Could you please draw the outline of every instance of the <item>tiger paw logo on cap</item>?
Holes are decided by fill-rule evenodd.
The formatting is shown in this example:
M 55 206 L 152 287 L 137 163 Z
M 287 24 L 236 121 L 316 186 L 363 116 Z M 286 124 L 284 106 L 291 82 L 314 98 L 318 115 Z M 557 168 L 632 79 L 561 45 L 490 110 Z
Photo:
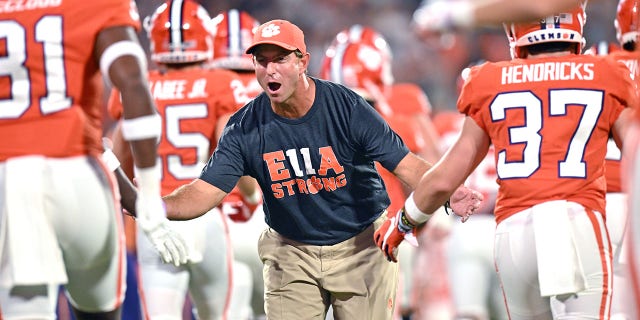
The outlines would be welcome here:
M 270 24 L 262 29 L 261 36 L 267 38 L 275 36 L 279 34 L 280 34 L 280 27 L 274 24 Z
M 260 26 L 254 35 L 253 42 L 251 46 L 245 51 L 248 54 L 252 54 L 256 47 L 263 44 L 270 44 L 275 45 L 290 51 L 298 50 L 303 53 L 306 53 L 306 46 L 304 42 L 304 34 L 300 28 L 288 21 L 279 19 L 266 22 Z

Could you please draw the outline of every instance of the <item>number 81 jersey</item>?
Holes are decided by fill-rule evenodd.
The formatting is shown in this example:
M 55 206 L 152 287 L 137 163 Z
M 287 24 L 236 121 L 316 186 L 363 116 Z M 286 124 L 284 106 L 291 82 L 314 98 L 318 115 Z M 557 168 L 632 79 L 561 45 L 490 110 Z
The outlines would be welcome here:
M 625 107 L 635 105 L 637 97 L 628 69 L 622 64 L 607 58 L 582 55 L 571 55 L 560 57 L 523 59 L 483 64 L 472 68 L 457 103 L 458 110 L 472 118 L 489 136 L 495 148 L 495 160 L 499 186 L 495 214 L 498 223 L 513 214 L 539 203 L 561 199 L 577 202 L 590 209 L 605 212 L 605 193 L 604 162 L 608 137 L 615 121 Z
M 65 157 L 100 152 L 101 148 L 103 98 L 102 93 L 103 83 L 98 62 L 94 56 L 94 43 L 100 31 L 109 27 L 120 26 L 130 26 L 138 30 L 140 23 L 135 3 L 130 0 L 44 0 L 40 1 L 3 1 L 0 5 L 0 138 L 0 162 L 15 156 L 35 154 L 51 157 Z

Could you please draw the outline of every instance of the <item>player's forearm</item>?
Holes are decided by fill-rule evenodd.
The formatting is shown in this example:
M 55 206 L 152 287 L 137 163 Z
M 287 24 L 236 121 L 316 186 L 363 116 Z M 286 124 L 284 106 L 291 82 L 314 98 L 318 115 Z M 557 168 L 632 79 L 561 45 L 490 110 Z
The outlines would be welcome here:
M 148 168 L 153 166 L 156 164 L 157 154 L 157 138 L 152 138 L 150 139 L 129 141 L 131 148 L 132 153 L 135 167 L 140 168 Z
M 120 192 L 121 200 L 120 199 L 121 206 L 125 209 L 127 213 L 135 217 L 136 215 L 135 205 L 137 197 L 137 192 L 135 187 L 129 179 L 124 172 L 120 166 L 114 171 Z
M 413 19 L 419 34 L 423 33 L 428 35 L 432 32 L 439 32 L 453 30 L 468 29 L 481 26 L 499 26 L 504 22 L 530 22 L 555 13 L 572 9 L 583 0 L 466 0 L 447 2 L 440 1 L 430 2 L 420 7 L 414 14 Z
M 580 0 L 539 0 L 535 1 L 527 0 L 481 0 L 479 1 L 470 1 L 473 7 L 472 12 L 473 19 L 476 25 L 498 25 L 504 22 L 525 22 L 535 20 L 553 13 L 571 9 L 580 3 Z
M 446 203 L 454 192 L 463 182 L 457 183 L 448 178 L 443 175 L 441 170 L 430 170 L 422 178 L 419 184 L 413 192 L 413 200 L 418 210 L 428 215 L 432 214 L 445 203 Z

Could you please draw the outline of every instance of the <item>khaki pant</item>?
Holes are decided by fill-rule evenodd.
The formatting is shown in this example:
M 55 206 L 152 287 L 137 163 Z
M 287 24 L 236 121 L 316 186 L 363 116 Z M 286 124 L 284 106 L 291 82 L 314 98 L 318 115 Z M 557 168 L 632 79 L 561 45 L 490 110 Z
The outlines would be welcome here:
M 258 247 L 260 257 L 264 264 L 263 272 L 265 288 L 265 309 L 268 320 L 317 319 L 324 320 L 329 306 L 333 306 L 335 320 L 361 319 L 365 320 L 392 319 L 398 278 L 398 264 L 386 260 L 381 250 L 377 248 L 373 240 L 373 234 L 386 218 L 385 213 L 370 226 L 355 237 L 331 246 L 319 246 L 303 244 L 283 237 L 271 228 L 267 228 L 260 237 Z

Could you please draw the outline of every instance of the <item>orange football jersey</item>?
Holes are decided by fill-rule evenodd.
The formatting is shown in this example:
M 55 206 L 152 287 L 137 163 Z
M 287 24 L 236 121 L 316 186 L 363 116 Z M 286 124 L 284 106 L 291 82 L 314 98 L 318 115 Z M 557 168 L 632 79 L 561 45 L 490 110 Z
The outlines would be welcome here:
M 606 168 L 607 192 L 622 192 L 621 171 L 621 162 L 622 154 L 613 141 L 610 141 L 606 159 Z M 609 53 L 609 57 L 625 64 L 629 70 L 630 74 L 637 84 L 640 79 L 640 70 L 638 64 L 640 60 L 640 52 L 636 51 L 616 50 Z
M 236 72 L 240 78 L 242 82 L 248 99 L 252 99 L 259 95 L 259 94 L 263 92 L 262 88 L 258 82 L 256 77 L 255 72 L 251 71 L 252 72 Z M 244 103 L 248 102 L 248 100 Z
M 385 90 L 388 92 L 387 99 L 393 110 L 396 113 L 406 114 L 411 115 L 416 113 L 430 116 L 432 109 L 431 105 L 425 93 L 418 85 L 411 83 L 398 83 L 391 86 L 389 90 Z
M 235 112 L 243 105 L 235 100 L 233 88 L 233 83 L 238 82 L 239 78 L 234 72 L 218 69 L 192 69 L 181 71 L 173 71 L 165 73 L 154 71 L 150 72 L 149 77 L 150 90 L 155 101 L 157 109 L 163 120 L 163 132 L 158 148 L 158 152 L 163 170 L 162 183 L 162 195 L 168 194 L 178 187 L 197 178 L 217 145 L 216 134 L 217 121 L 222 115 Z M 109 112 L 116 120 L 122 116 L 122 107 L 118 92 L 113 91 L 109 100 Z
M 388 115 L 381 113 L 392 129 L 399 134 L 409 149 L 414 153 L 419 154 L 423 148 L 425 148 L 426 139 L 430 139 L 421 127 L 421 123 L 414 118 L 417 117 L 428 117 L 431 112 L 431 106 L 427 97 L 423 90 L 418 86 L 412 83 L 401 83 L 392 85 L 387 92 L 389 93 L 387 101 L 391 111 Z
M 513 214 L 536 204 L 552 200 L 564 199 L 580 203 L 590 209 L 605 212 L 605 192 L 604 161 L 609 134 L 614 123 L 623 109 L 636 103 L 636 92 L 628 69 L 621 64 L 604 57 L 581 55 L 486 63 L 472 68 L 458 100 L 458 110 L 471 117 L 490 137 L 495 149 L 495 160 L 499 186 L 495 214 L 498 223 Z
M 94 43 L 99 32 L 106 28 L 117 26 L 130 26 L 138 30 L 140 23 L 135 2 L 130 0 L 60 0 L 56 1 L 10 1 L 0 6 L 0 137 L 0 162 L 12 157 L 35 154 L 51 157 L 62 157 L 101 153 L 102 119 L 102 100 L 103 84 L 98 62 L 94 55 Z

